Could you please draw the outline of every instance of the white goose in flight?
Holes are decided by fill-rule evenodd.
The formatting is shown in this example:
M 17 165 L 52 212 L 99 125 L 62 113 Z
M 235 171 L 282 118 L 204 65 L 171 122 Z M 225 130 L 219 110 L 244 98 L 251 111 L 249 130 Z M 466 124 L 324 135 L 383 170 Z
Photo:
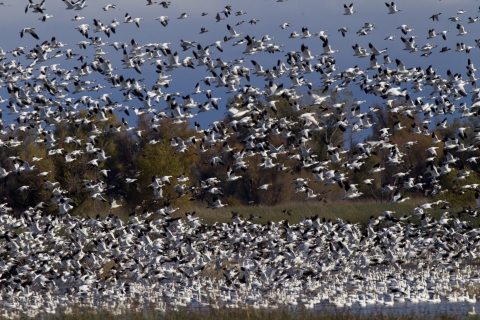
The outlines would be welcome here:
M 37 20 L 42 20 L 40 21 L 44 22 L 48 19 L 52 18 L 55 16 L 46 14 L 44 15 Z
M 357 187 L 356 189 L 356 184 L 353 184 L 345 183 L 345 196 L 341 199 L 344 200 L 349 199 L 353 199 L 361 196 L 363 193 L 358 191 Z M 366 181 L 369 183 L 371 183 L 371 181 Z
M 165 27 L 167 26 L 169 21 L 169 17 L 167 16 L 160 16 L 155 19 L 157 20 Z
M 338 32 L 339 32 L 341 33 L 344 38 L 346 34 L 348 30 L 348 29 L 347 27 L 343 27 L 339 29 L 338 28 Z
M 23 28 L 20 33 L 21 38 L 23 38 L 24 34 L 27 33 L 28 33 L 33 37 L 38 40 L 39 40 L 39 36 L 36 34 L 35 29 L 36 28 Z
M 232 39 L 239 37 L 244 32 L 238 33 L 228 24 L 227 23 L 227 28 L 230 33 L 230 37 L 228 38 L 229 40 Z
M 117 9 L 116 5 L 114 4 L 108 4 L 105 6 L 101 8 L 105 11 L 108 11 L 110 9 Z
M 192 14 L 182 13 L 181 14 L 177 19 L 185 19 L 191 15 Z
M 384 53 L 387 53 L 387 48 L 381 49 L 383 50 L 379 50 L 371 43 L 369 43 L 369 47 L 374 55 L 380 55 Z
M 224 207 L 228 205 L 229 204 L 222 204 L 220 199 L 216 198 L 215 197 L 213 205 L 211 207 L 212 209 L 216 209 Z
M 308 38 L 314 36 L 312 35 L 315 35 L 310 33 L 308 28 L 304 27 L 302 27 L 302 39 L 304 38 Z
M 471 32 L 470 30 L 468 31 L 464 30 L 466 29 L 460 24 L 457 24 L 456 29 L 457 27 L 458 32 L 457 36 L 460 36 L 465 35 Z
M 399 12 L 403 10 L 399 9 L 396 8 L 396 4 L 392 1 L 390 4 L 387 2 L 385 2 L 385 4 L 389 10 L 389 13 L 387 14 L 394 14 Z
M 345 11 L 344 15 L 351 15 L 359 11 L 355 10 L 353 10 L 353 3 L 351 3 L 348 7 L 345 3 L 344 6 L 344 11 Z
M 332 49 L 329 43 L 328 38 L 324 40 L 323 41 L 323 45 L 322 45 L 324 52 L 323 51 L 322 55 L 331 55 L 335 53 L 339 52 L 339 50 L 332 50 Z
M 6 169 L 0 167 L 0 178 L 6 178 L 4 177 L 8 176 L 9 173 L 11 173 L 11 171 L 7 171 Z
M 32 12 L 44 14 L 45 7 L 44 9 L 45 0 L 41 0 L 43 1 L 39 4 L 38 4 L 32 1 L 34 0 L 29 0 L 29 5 L 28 3 L 25 9 L 25 13 L 29 12 L 28 11 L 28 9 L 32 9 Z
M 81 0 L 75 1 L 75 2 L 68 0 L 62 0 L 67 6 L 67 8 L 65 9 L 69 10 L 76 9 L 77 7 L 81 2 Z

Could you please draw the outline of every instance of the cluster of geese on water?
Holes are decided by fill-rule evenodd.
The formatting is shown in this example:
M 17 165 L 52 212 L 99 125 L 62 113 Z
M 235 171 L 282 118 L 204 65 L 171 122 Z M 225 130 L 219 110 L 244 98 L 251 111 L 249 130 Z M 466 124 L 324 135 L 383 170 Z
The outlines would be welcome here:
M 206 225 L 193 213 L 186 213 L 186 220 L 165 216 L 159 219 L 155 212 L 145 210 L 140 216 L 132 215 L 126 223 L 112 214 L 104 218 L 84 218 L 68 214 L 46 215 L 39 208 L 30 208 L 17 217 L 5 214 L 0 216 L 0 236 L 3 242 L 0 252 L 0 286 L 2 315 L 12 317 L 42 313 L 71 312 L 73 306 L 95 307 L 121 313 L 137 308 L 152 308 L 161 313 L 182 308 L 290 308 L 294 310 L 323 308 L 332 305 L 362 307 L 375 305 L 388 306 L 421 303 L 461 302 L 465 304 L 476 304 L 476 296 L 468 290 L 480 286 L 480 270 L 473 263 L 479 259 L 480 229 L 456 218 L 450 222 L 448 216 L 436 221 L 423 214 L 418 225 L 407 221 L 408 217 L 394 219 L 388 211 L 364 227 L 341 220 L 327 221 L 316 216 L 304 218 L 296 225 L 285 221 L 256 224 L 233 212 L 231 222 Z M 439 201 L 428 205 L 434 208 L 443 204 Z
M 193 213 L 186 213 L 186 220 L 168 216 L 179 208 L 168 206 L 129 217 L 128 223 L 111 214 L 104 218 L 85 218 L 72 216 L 73 202 L 58 181 L 45 181 L 45 187 L 52 192 L 51 204 L 40 203 L 15 215 L 8 203 L 0 204 L 0 288 L 3 316 L 67 311 L 75 303 L 116 310 L 139 303 L 163 310 L 185 306 L 212 307 L 267 307 L 298 306 L 312 309 L 328 302 L 337 306 L 453 301 L 474 303 L 477 297 L 468 294 L 468 285 L 479 286 L 479 272 L 471 263 L 478 260 L 480 229 L 446 212 L 438 221 L 429 217 L 429 210 L 446 206 L 445 201 L 433 199 L 443 193 L 439 178 L 455 169 L 457 185 L 474 173 L 454 156 L 461 152 L 472 155 L 467 162 L 476 162 L 477 145 L 465 146 L 462 140 L 473 134 L 477 142 L 479 133 L 463 126 L 450 137 L 442 137 L 429 125 L 436 120 L 445 129 L 452 117 L 476 117 L 480 103 L 473 58 L 466 59 L 466 77 L 449 71 L 445 78 L 433 68 L 410 67 L 369 43 L 369 49 L 353 45 L 353 56 L 369 58 L 368 67 L 340 68 L 334 58 L 336 53 L 327 30 L 312 34 L 306 26 L 285 38 L 320 39 L 323 48 L 317 55 L 303 43 L 298 51 L 285 52 L 285 45 L 275 43 L 269 35 L 258 38 L 238 32 L 244 20 L 233 26 L 230 19 L 248 14 L 229 5 L 219 9 L 214 21 L 225 21 L 227 36 L 208 45 L 181 39 L 179 44 L 108 41 L 117 37 L 125 24 L 133 24 L 133 30 L 141 30 L 143 18 L 125 14 L 123 18 L 104 25 L 97 17 L 74 28 L 80 40 L 75 48 L 50 37 L 50 41 L 33 27 L 22 28 L 19 36 L 42 41 L 28 51 L 26 46 L 0 52 L 0 85 L 8 91 L 8 98 L 0 100 L 6 108 L 0 142 L 1 148 L 20 148 L 17 132 L 27 132 L 48 149 L 48 155 L 72 162 L 85 155 L 91 157 L 89 165 L 96 168 L 110 156 L 96 145 L 97 137 L 105 133 L 96 127 L 115 113 L 122 116 L 122 125 L 109 127 L 110 132 L 130 131 L 141 137 L 142 131 L 128 124 L 131 116 L 145 114 L 151 116 L 150 129 L 161 132 L 160 119 L 170 118 L 174 124 L 184 123 L 204 112 L 220 109 L 221 93 L 235 98 L 227 107 L 228 122 L 214 121 L 206 130 L 195 124 L 195 135 L 187 139 L 175 138 L 169 143 L 179 155 L 191 148 L 209 155 L 211 165 L 221 170 L 226 159 L 233 160 L 224 182 L 213 176 L 197 186 L 188 186 L 188 173 L 175 178 L 160 173 L 151 180 L 152 200 L 162 200 L 164 186 L 174 182 L 177 195 L 209 193 L 213 198 L 210 208 L 223 208 L 221 185 L 242 178 L 235 173 L 249 170 L 249 157 L 260 157 L 263 170 L 288 171 L 281 159 L 295 159 L 312 173 L 312 178 L 294 178 L 295 192 L 306 192 L 306 200 L 318 197 L 312 184 L 339 185 L 345 189 L 345 200 L 362 197 L 355 184 L 349 183 L 348 172 L 363 169 L 364 160 L 381 148 L 389 151 L 384 165 L 400 168 L 394 177 L 403 180 L 402 185 L 383 183 L 382 191 L 393 194 L 391 205 L 409 200 L 402 193 L 416 189 L 425 190 L 429 202 L 418 206 L 411 215 L 418 217 L 421 224 L 410 223 L 408 214 L 396 219 L 389 210 L 372 219 L 366 228 L 340 220 L 327 222 L 315 215 L 293 225 L 285 221 L 256 224 L 235 214 L 230 222 L 205 226 Z M 330 144 L 325 155 L 313 154 L 310 143 L 312 133 L 325 131 L 332 118 L 338 130 L 364 134 L 373 126 L 372 116 L 377 110 L 363 108 L 363 101 L 330 104 L 328 92 L 337 92 L 356 86 L 367 94 L 383 98 L 390 113 L 416 121 L 413 133 L 432 138 L 432 146 L 425 151 L 429 165 L 423 181 L 410 176 L 404 165 L 410 141 L 402 146 L 391 143 L 391 136 L 407 127 L 407 122 L 396 122 L 394 128 L 382 128 L 379 141 L 369 140 L 351 147 L 360 150 L 351 157 L 343 147 Z M 169 73 L 181 68 L 207 71 L 189 95 L 167 91 L 174 78 Z M 398 27 L 406 51 L 428 57 L 438 45 L 418 45 L 412 28 L 407 24 Z M 11 157 L 11 167 L 0 168 L 0 178 L 37 171 L 34 163 L 43 159 Z M 71 135 L 61 142 L 55 135 L 55 125 L 68 122 L 89 129 L 89 137 L 83 140 Z M 85 188 L 94 200 L 111 202 L 112 213 L 121 204 L 106 197 L 107 184 L 102 181 L 85 180 Z M 48 2 L 29 0 L 24 12 L 29 17 L 35 13 L 44 24 L 60 18 L 48 14 Z M 458 37 L 469 35 L 479 18 L 468 17 L 468 28 L 461 24 L 464 9 L 448 20 L 455 22 Z M 83 22 L 88 0 L 61 0 L 75 15 L 72 20 Z M 250 57 L 261 52 L 282 55 L 269 70 Z M 227 141 L 241 128 L 248 128 L 243 151 L 230 148 Z M 276 100 L 288 100 L 295 116 L 277 119 Z M 476 52 L 480 39 L 471 44 L 459 42 L 454 49 L 445 46 L 439 51 Z M 220 59 L 225 47 L 232 42 L 241 58 L 230 61 Z M 148 87 L 147 80 L 121 74 L 145 73 L 149 67 L 159 75 Z M 450 30 L 438 32 L 430 28 L 427 39 L 450 40 Z M 103 49 L 107 45 L 124 54 L 117 65 Z M 356 34 L 368 37 L 378 26 L 366 22 Z M 368 171 L 371 177 L 362 182 L 370 185 L 384 168 L 379 164 Z M 171 28 L 174 22 L 166 15 L 158 16 L 159 28 Z M 386 4 L 385 14 L 403 14 L 393 1 Z M 305 88 L 311 101 L 308 113 L 300 104 Z M 62 68 L 61 59 L 80 61 L 72 70 Z M 147 1 L 146 6 L 160 5 L 163 11 L 176 3 Z M 115 102 L 115 94 L 105 92 L 115 88 L 122 92 L 124 103 Z M 45 206 L 59 206 L 59 215 L 45 215 Z M 284 143 L 276 147 L 268 142 L 271 136 L 280 136 Z M 358 14 L 352 4 L 344 6 L 344 15 Z M 348 27 L 341 27 L 336 42 L 349 35 Z M 447 151 L 444 159 L 437 158 L 436 149 L 441 146 Z M 265 87 L 254 87 L 254 77 L 265 81 Z M 186 56 L 182 59 L 173 46 L 180 44 Z M 68 153 L 61 147 L 73 143 L 77 149 Z M 297 135 L 290 130 L 299 122 L 303 128 Z M 478 185 L 463 185 L 461 191 L 476 190 Z M 444 22 L 439 12 L 430 17 L 435 22 Z M 428 92 L 430 98 L 413 98 L 421 91 Z M 107 4 L 102 11 L 116 10 L 116 4 Z M 290 86 L 278 82 L 281 77 L 289 77 Z M 188 21 L 190 13 L 182 13 L 177 19 Z M 253 26 L 265 21 L 253 18 L 248 23 Z M 100 176 L 108 176 L 108 168 L 98 169 Z M 91 58 L 80 53 L 93 47 Z M 477 211 L 470 207 L 466 213 L 476 217 Z M 258 193 L 268 188 L 268 184 L 258 186 Z M 135 182 L 135 177 L 126 177 L 126 184 Z M 320 77 L 316 84 L 307 80 L 312 77 Z M 290 23 L 282 23 L 281 29 L 291 28 Z M 207 96 L 201 103 L 193 97 Z M 43 176 L 50 180 L 49 172 L 39 172 Z M 28 184 L 18 189 L 28 193 Z M 322 89 L 317 93 L 311 90 L 317 85 Z M 384 40 L 396 41 L 393 35 Z

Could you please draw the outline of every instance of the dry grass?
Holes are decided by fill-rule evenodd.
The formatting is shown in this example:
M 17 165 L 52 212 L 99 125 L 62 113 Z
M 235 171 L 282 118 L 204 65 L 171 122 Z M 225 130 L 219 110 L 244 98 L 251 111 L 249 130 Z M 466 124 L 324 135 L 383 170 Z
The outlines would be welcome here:
M 262 217 L 254 221 L 261 224 L 270 221 L 288 220 L 292 223 L 297 223 L 301 221 L 303 217 L 318 215 L 321 218 L 330 219 L 335 220 L 339 218 L 353 222 L 368 223 L 370 215 L 377 215 L 386 210 L 394 210 L 394 208 L 386 203 L 364 202 L 326 203 L 315 201 L 305 201 L 292 203 L 276 206 L 250 206 L 228 207 L 214 210 L 202 208 L 197 208 L 196 211 L 198 216 L 203 218 L 205 223 L 209 224 L 213 222 L 225 222 L 230 221 L 232 210 L 248 218 L 251 214 Z M 399 204 L 395 211 L 402 212 L 409 212 L 417 205 L 406 203 L 408 204 Z M 289 210 L 292 215 L 282 213 L 283 210 Z
M 384 211 L 394 211 L 393 216 L 398 218 L 403 214 L 411 215 L 414 208 L 422 204 L 433 201 L 432 199 L 420 198 L 415 198 L 403 203 L 393 205 L 389 205 L 387 201 L 380 202 L 359 200 L 341 201 L 330 203 L 326 203 L 314 200 L 295 202 L 273 206 L 254 205 L 250 206 L 229 206 L 222 208 L 213 210 L 205 207 L 206 205 L 197 204 L 188 208 L 182 208 L 171 215 L 172 218 L 179 217 L 185 218 L 185 212 L 196 212 L 196 216 L 200 217 L 202 222 L 208 225 L 215 223 L 222 223 L 231 222 L 232 210 L 241 215 L 246 219 L 251 215 L 262 217 L 251 221 L 255 223 L 265 224 L 269 221 L 275 221 L 287 220 L 291 223 L 298 223 L 305 217 L 318 216 L 325 219 L 335 221 L 339 218 L 346 222 L 359 223 L 363 226 L 367 225 L 371 216 L 377 217 Z M 462 210 L 462 207 L 453 207 L 447 210 L 443 210 L 439 209 L 435 210 L 430 209 L 425 211 L 432 217 L 438 220 L 442 214 L 446 211 L 453 215 Z M 120 208 L 112 212 L 126 222 L 130 213 L 127 208 Z M 464 216 L 460 219 L 472 222 L 472 226 L 478 226 L 480 222 L 480 218 L 472 218 L 468 216 Z M 414 223 L 418 223 L 419 219 L 411 217 L 410 220 Z M 282 212 L 283 210 L 290 210 L 291 216 Z M 109 212 L 101 212 L 101 217 L 104 217 Z M 155 209 L 149 209 L 150 212 L 155 211 Z M 141 210 L 136 213 L 141 215 Z M 94 213 L 91 217 L 95 216 L 97 212 Z
M 260 223 L 264 224 L 268 221 L 273 221 L 288 220 L 292 223 L 297 223 L 301 221 L 303 217 L 313 216 L 317 215 L 321 218 L 329 219 L 335 221 L 339 218 L 346 222 L 357 223 L 364 225 L 368 224 L 371 215 L 378 217 L 382 212 L 387 210 L 395 212 L 394 217 L 398 217 L 405 213 L 410 216 L 414 208 L 426 202 L 425 199 L 412 199 L 414 200 L 394 205 L 390 205 L 386 202 L 364 201 L 355 201 L 331 203 L 325 203 L 317 201 L 310 201 L 290 203 L 284 205 L 274 206 L 249 206 L 227 207 L 214 210 L 201 207 L 194 209 L 199 217 L 207 224 L 227 222 L 231 221 L 231 212 L 235 211 L 247 218 L 252 214 L 261 218 L 252 221 L 256 223 Z M 438 219 L 445 210 L 428 210 L 429 214 L 433 217 Z M 448 211 L 454 213 L 458 212 L 460 208 L 453 208 Z M 287 215 L 281 212 L 284 210 L 290 210 L 291 215 Z M 412 222 L 416 220 L 412 218 Z

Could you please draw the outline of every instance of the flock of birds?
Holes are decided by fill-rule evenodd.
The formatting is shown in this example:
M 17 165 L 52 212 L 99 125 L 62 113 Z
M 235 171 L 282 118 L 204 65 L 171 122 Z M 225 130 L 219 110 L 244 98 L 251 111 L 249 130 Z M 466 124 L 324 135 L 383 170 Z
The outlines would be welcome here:
M 434 221 L 423 215 L 420 225 L 392 218 L 388 211 L 381 214 L 386 220 L 374 219 L 366 228 L 337 219 L 334 223 L 317 217 L 305 217 L 299 224 L 290 224 L 286 221 L 270 222 L 266 225 L 256 224 L 234 213 L 231 222 L 207 226 L 193 213 L 186 213 L 187 220 L 167 216 L 157 219 L 155 213 L 146 211 L 138 216 L 131 216 L 126 223 L 112 214 L 104 218 L 83 218 L 66 214 L 45 217 L 40 209 L 25 210 L 19 218 L 4 214 L 0 218 L 1 246 L 0 275 L 2 316 L 15 317 L 22 315 L 33 316 L 39 313 L 71 312 L 73 305 L 89 306 L 121 313 L 139 306 L 163 312 L 184 307 L 197 308 L 289 308 L 293 310 L 323 308 L 329 305 L 354 307 L 403 305 L 407 303 L 427 303 L 460 302 L 475 305 L 477 296 L 468 293 L 468 288 L 480 286 L 480 270 L 471 262 L 479 261 L 480 230 L 457 218 L 450 223 L 447 217 Z
M 355 184 L 349 182 L 350 171 L 361 171 L 366 160 L 380 149 L 388 150 L 387 158 L 369 170 L 365 185 L 373 185 L 376 175 L 388 166 L 399 168 L 390 183 L 383 182 L 382 192 L 392 194 L 391 205 L 410 200 L 403 193 L 422 189 L 430 199 L 443 193 L 439 178 L 455 170 L 454 182 L 459 184 L 474 173 L 455 156 L 460 153 L 469 155 L 467 162 L 476 162 L 477 144 L 463 145 L 467 135 L 479 140 L 479 133 L 464 125 L 451 136 L 441 137 L 433 124 L 446 128 L 454 116 L 468 119 L 479 115 L 480 91 L 476 85 L 474 55 L 467 60 L 465 77 L 449 70 L 444 78 L 435 68 L 408 67 L 399 59 L 391 58 L 387 48 L 352 46 L 354 58 L 369 58 L 368 66 L 341 68 L 337 65 L 335 43 L 351 35 L 348 27 L 340 27 L 338 37 L 325 31 L 311 33 L 307 27 L 284 38 L 318 38 L 323 48 L 318 54 L 302 43 L 298 51 L 285 51 L 285 44 L 277 44 L 267 35 L 258 38 L 240 32 L 242 22 L 230 23 L 231 18 L 248 14 L 227 4 L 215 16 L 216 23 L 226 21 L 226 36 L 208 45 L 182 38 L 178 44 L 166 43 L 109 42 L 128 24 L 141 31 L 143 18 L 124 13 L 123 18 L 104 24 L 100 19 L 82 16 L 88 0 L 61 0 L 80 24 L 75 29 L 80 40 L 75 48 L 26 26 L 20 30 L 20 37 L 40 40 L 28 51 L 26 46 L 0 51 L 0 85 L 8 91 L 8 99 L 0 99 L 8 114 L 2 120 L 0 147 L 14 149 L 23 146 L 15 134 L 26 131 L 48 150 L 48 156 L 62 157 L 69 163 L 83 156 L 90 156 L 89 166 L 97 167 L 100 177 L 108 176 L 109 169 L 98 165 L 110 156 L 96 145 L 97 137 L 105 133 L 96 126 L 109 120 L 114 113 L 122 116 L 122 125 L 109 127 L 110 132 L 130 131 L 141 137 L 143 132 L 127 123 L 133 115 L 148 114 L 152 131 L 162 131 L 160 120 L 169 118 L 175 124 L 182 124 L 202 113 L 221 109 L 220 101 L 232 97 L 225 105 L 228 121 L 215 121 L 204 130 L 195 122 L 195 135 L 187 139 L 173 138 L 169 144 L 179 155 L 192 148 L 209 156 L 211 165 L 225 171 L 221 164 L 230 161 L 225 182 L 213 177 L 202 181 L 200 187 L 188 186 L 188 173 L 175 178 L 159 172 L 150 185 L 153 200 L 165 199 L 164 185 L 174 183 L 177 195 L 205 193 L 212 195 L 211 209 L 227 206 L 221 200 L 221 185 L 242 178 L 236 173 L 249 170 L 249 158 L 260 157 L 262 170 L 287 171 L 283 159 L 295 159 L 307 170 L 311 170 L 311 178 L 294 178 L 295 192 L 305 192 L 306 200 L 318 197 L 311 184 L 338 185 L 345 190 L 344 201 L 363 196 Z M 15 215 L 8 203 L 0 204 L 0 237 L 2 241 L 0 264 L 0 289 L 5 316 L 54 312 L 78 302 L 111 309 L 140 302 L 163 308 L 186 306 L 238 307 L 247 306 L 274 308 L 285 305 L 313 308 L 327 302 L 337 306 L 449 301 L 476 302 L 465 290 L 468 285 L 479 285 L 479 272 L 471 263 L 478 260 L 480 229 L 446 212 L 439 221 L 429 218 L 429 209 L 448 207 L 444 200 L 435 200 L 418 206 L 412 214 L 420 219 L 419 226 L 409 221 L 409 216 L 395 218 L 389 210 L 372 219 L 366 229 L 352 223 L 324 221 L 317 217 L 307 217 L 294 226 L 285 221 L 260 226 L 234 214 L 232 222 L 205 226 L 194 214 L 186 213 L 187 221 L 168 216 L 178 209 L 170 205 L 129 218 L 126 223 L 111 214 L 104 219 L 72 216 L 73 202 L 58 181 L 45 181 L 45 188 L 52 191 L 51 204 L 40 203 Z M 386 110 L 400 118 L 393 128 L 381 128 L 378 141 L 366 140 L 355 145 L 356 153 L 330 143 L 324 155 L 312 154 L 311 134 L 328 130 L 329 122 L 337 130 L 363 134 L 372 128 L 376 109 L 361 106 L 365 101 L 332 104 L 329 96 L 347 88 L 359 88 L 366 94 L 383 98 Z M 473 43 L 458 42 L 450 49 L 451 31 L 425 30 L 424 37 L 446 43 L 439 51 L 436 44 L 417 45 L 413 27 L 406 23 L 398 27 L 404 50 L 428 58 L 432 53 L 451 51 L 474 53 L 480 45 L 480 38 Z M 396 132 L 406 129 L 413 120 L 413 133 L 433 139 L 424 154 L 429 167 L 423 179 L 411 176 L 405 165 L 408 148 L 417 142 L 412 140 L 401 146 L 391 142 Z M 168 92 L 176 69 L 205 70 L 206 74 L 189 94 Z M 43 159 L 11 157 L 11 167 L 0 168 L 0 178 L 37 171 L 34 163 Z M 107 185 L 104 181 L 85 180 L 84 187 L 96 201 L 110 202 L 112 212 L 122 204 L 106 197 Z M 89 129 L 89 137 L 83 140 L 71 135 L 61 142 L 55 135 L 55 125 L 68 122 Z M 43 24 L 59 18 L 48 13 L 48 3 L 29 0 L 25 10 L 26 18 L 36 15 Z M 467 25 L 463 25 L 465 10 L 460 10 L 448 20 L 456 24 L 458 38 L 470 34 L 479 17 L 469 17 Z M 282 56 L 268 70 L 252 57 L 263 52 Z M 227 142 L 243 128 L 248 130 L 242 151 L 231 148 Z M 276 103 L 280 100 L 288 101 L 295 116 L 278 119 Z M 222 61 L 221 53 L 232 42 L 241 58 Z M 150 67 L 159 75 L 154 81 L 125 76 L 121 73 L 145 74 Z M 377 28 L 376 23 L 365 23 L 356 34 L 367 37 Z M 146 5 L 167 9 L 176 3 L 147 0 Z M 123 55 L 117 64 L 104 49 L 108 45 Z M 169 15 L 158 16 L 159 28 L 172 28 Z M 403 14 L 393 1 L 386 4 L 385 14 Z M 59 206 L 59 215 L 44 215 L 45 206 Z M 81 62 L 72 69 L 62 68 L 61 59 Z M 344 4 L 344 16 L 357 14 L 353 4 Z M 284 142 L 276 147 L 268 139 L 279 135 Z M 123 103 L 116 102 L 118 93 L 108 93 L 112 88 L 122 92 Z M 440 12 L 430 17 L 434 23 L 444 22 Z M 462 185 L 461 191 L 477 190 L 478 185 Z M 106 4 L 102 11 L 119 10 L 115 4 Z M 68 154 L 63 147 L 70 143 L 78 146 Z M 252 18 L 248 24 L 266 23 L 265 19 Z M 254 87 L 253 82 L 264 79 L 265 87 Z M 471 207 L 464 211 L 474 217 L 478 213 Z M 191 13 L 182 13 L 177 19 L 189 19 Z M 291 129 L 300 122 L 301 130 L 294 134 Z M 258 192 L 269 188 L 269 183 L 258 186 Z M 126 177 L 125 183 L 134 183 L 136 177 Z M 309 98 L 309 107 L 302 105 L 302 98 Z M 173 47 L 182 47 L 183 59 Z M 93 49 L 90 58 L 80 52 Z M 291 85 L 278 82 L 288 76 Z M 290 23 L 282 23 L 281 29 L 291 28 Z M 429 97 L 413 97 L 425 91 Z M 480 207 L 480 195 L 476 192 L 476 204 Z M 28 193 L 28 184 L 18 189 Z M 435 151 L 442 146 L 444 157 Z M 42 176 L 49 178 L 49 172 L 38 172 Z M 394 34 L 384 41 L 396 41 Z M 307 81 L 316 76 L 317 83 Z M 194 97 L 206 96 L 202 102 Z M 203 26 L 199 34 L 208 32 Z

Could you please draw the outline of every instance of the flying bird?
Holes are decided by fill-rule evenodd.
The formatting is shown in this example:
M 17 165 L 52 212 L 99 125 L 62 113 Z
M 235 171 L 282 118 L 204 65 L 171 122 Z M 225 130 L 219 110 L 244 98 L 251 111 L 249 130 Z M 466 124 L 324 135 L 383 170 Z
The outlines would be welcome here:
M 23 38 L 24 34 L 27 33 L 29 34 L 36 39 L 39 40 L 39 38 L 35 31 L 35 28 L 23 28 L 20 33 L 21 38 Z

